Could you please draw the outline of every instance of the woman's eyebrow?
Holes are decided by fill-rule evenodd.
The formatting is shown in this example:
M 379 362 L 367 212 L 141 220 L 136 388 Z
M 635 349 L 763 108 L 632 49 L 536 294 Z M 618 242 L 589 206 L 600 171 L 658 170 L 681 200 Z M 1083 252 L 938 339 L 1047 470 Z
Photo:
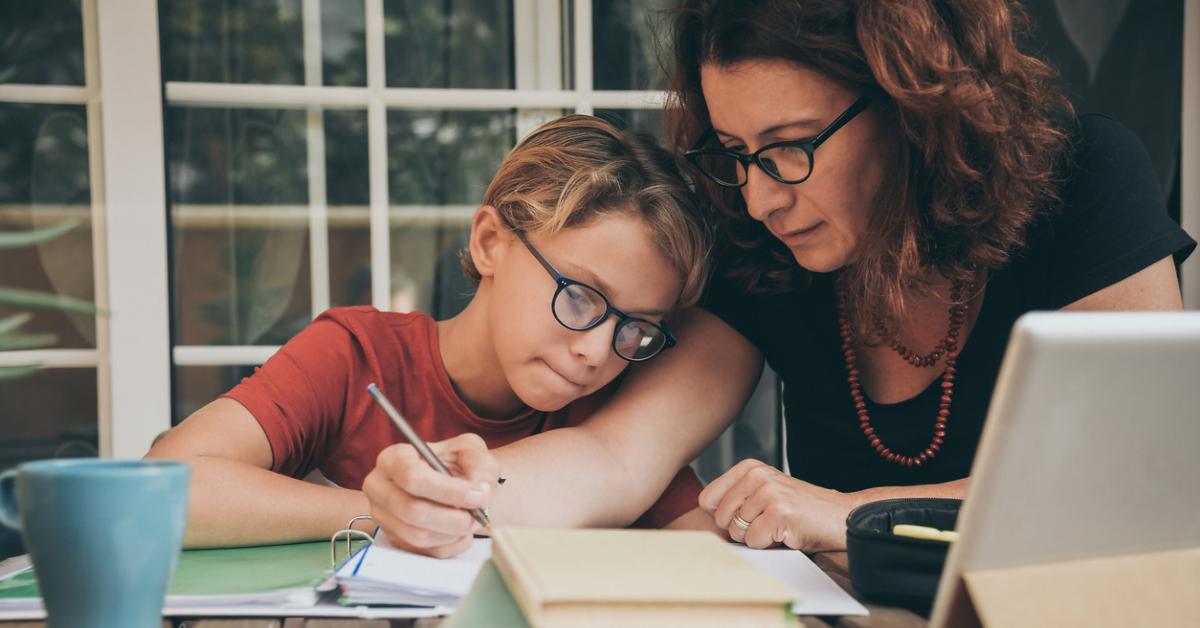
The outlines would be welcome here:
M 822 121 L 815 118 L 805 118 L 772 125 L 758 132 L 759 137 L 769 136 L 785 130 L 808 128 L 815 128 L 820 126 Z M 736 135 L 723 131 L 715 127 L 713 129 L 718 136 L 727 139 L 740 139 Z

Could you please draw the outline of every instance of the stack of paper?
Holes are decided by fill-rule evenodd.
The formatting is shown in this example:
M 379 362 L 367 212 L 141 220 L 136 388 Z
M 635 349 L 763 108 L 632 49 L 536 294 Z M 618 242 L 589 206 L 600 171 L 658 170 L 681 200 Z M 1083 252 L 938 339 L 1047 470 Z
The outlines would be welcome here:
M 424 606 L 451 610 L 468 590 L 478 572 L 491 553 L 490 539 L 477 539 L 472 548 L 462 555 L 448 559 L 439 559 L 413 554 L 391 546 L 384 535 L 377 535 L 375 543 L 362 548 L 337 569 L 335 576 L 342 593 L 341 604 L 348 605 Z

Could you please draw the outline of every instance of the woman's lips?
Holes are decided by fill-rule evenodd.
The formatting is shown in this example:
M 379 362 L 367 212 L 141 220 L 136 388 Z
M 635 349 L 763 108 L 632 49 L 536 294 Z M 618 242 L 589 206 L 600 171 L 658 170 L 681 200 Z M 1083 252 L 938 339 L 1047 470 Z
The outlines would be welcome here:
M 790 246 L 797 246 L 805 243 L 826 223 L 820 222 L 812 226 L 796 230 L 777 236 L 781 241 Z

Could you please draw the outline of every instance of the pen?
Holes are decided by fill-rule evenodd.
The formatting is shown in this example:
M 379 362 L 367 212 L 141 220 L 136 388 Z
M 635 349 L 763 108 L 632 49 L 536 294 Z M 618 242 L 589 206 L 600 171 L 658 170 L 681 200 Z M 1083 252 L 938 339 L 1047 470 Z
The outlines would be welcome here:
M 423 439 L 416 432 L 383 394 L 375 383 L 370 383 L 367 388 L 370 393 L 400 430 L 408 441 L 414 446 L 424 460 L 437 471 L 448 476 L 452 476 L 449 470 L 438 458 Z M 469 510 L 470 514 L 482 525 L 490 530 L 490 520 L 488 516 L 482 509 L 474 508 Z

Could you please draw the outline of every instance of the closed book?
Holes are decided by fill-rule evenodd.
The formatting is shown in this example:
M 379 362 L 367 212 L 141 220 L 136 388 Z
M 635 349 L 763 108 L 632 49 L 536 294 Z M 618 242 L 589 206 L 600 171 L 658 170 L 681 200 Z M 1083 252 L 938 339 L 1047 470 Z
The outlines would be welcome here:
M 762 626 L 793 626 L 796 621 L 788 609 L 795 593 L 736 553 L 730 546 L 711 533 L 694 531 L 600 530 L 517 528 L 498 528 L 493 535 L 493 561 L 529 623 L 535 627 L 558 628 L 607 627 L 622 625 L 707 627 Z

